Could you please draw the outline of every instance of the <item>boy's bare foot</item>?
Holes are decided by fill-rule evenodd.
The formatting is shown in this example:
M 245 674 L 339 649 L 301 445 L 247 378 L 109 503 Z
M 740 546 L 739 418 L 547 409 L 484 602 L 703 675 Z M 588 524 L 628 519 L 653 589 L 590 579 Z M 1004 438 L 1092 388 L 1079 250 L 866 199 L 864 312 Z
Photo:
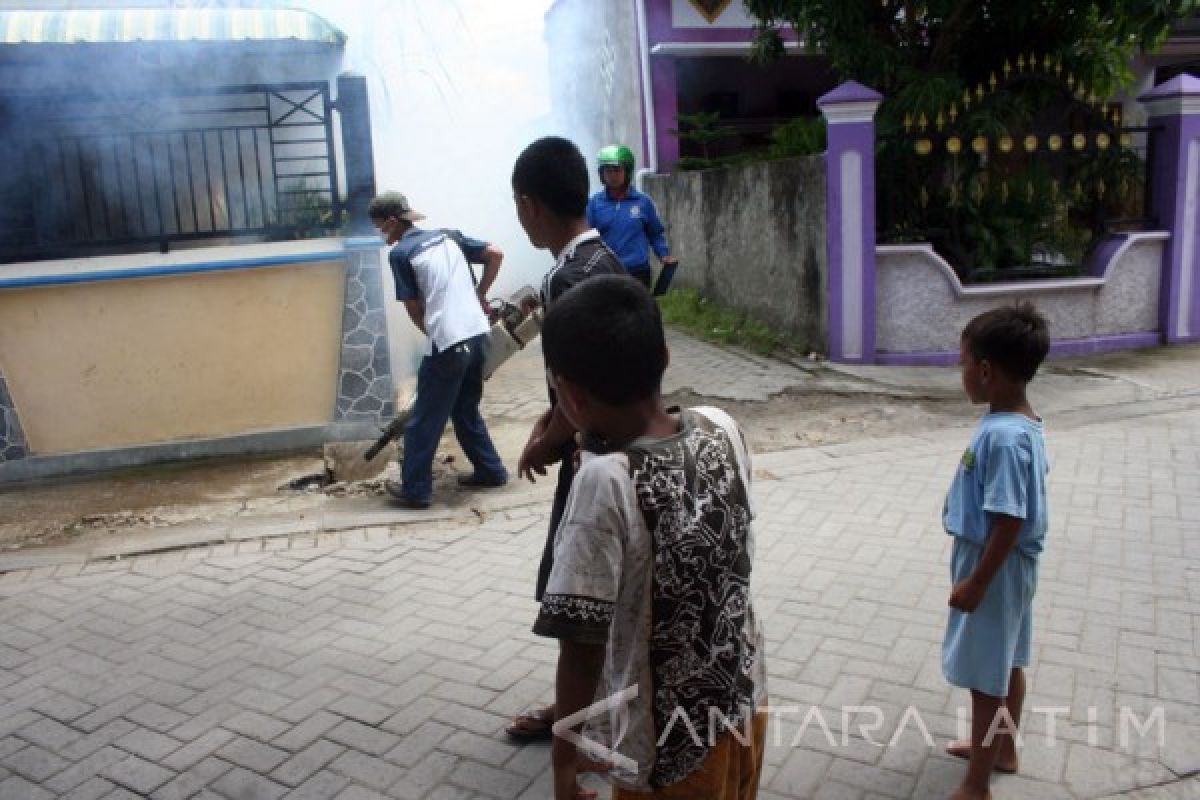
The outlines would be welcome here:
M 951 756 L 965 760 L 969 760 L 971 752 L 971 744 L 969 740 L 955 740 L 946 745 L 945 752 Z M 994 771 L 1006 774 L 1015 774 L 1018 770 L 1018 763 L 1016 757 L 1001 754 L 993 767 Z
M 521 741 L 547 740 L 552 738 L 552 729 L 555 719 L 554 705 L 532 709 L 515 717 L 512 722 L 504 731 L 514 739 Z

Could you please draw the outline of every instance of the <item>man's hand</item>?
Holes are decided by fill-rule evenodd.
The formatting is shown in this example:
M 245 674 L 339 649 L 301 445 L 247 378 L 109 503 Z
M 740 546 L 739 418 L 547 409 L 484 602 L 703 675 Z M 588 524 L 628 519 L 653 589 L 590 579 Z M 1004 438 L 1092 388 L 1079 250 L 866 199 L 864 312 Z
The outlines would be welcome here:
M 669 266 L 678 264 L 678 259 L 673 256 L 666 256 L 659 260 L 663 266 Z
M 949 600 L 949 606 L 966 613 L 974 612 L 980 605 L 986 593 L 987 585 L 972 576 L 960 582 L 953 587 Z
M 486 292 L 481 285 L 480 287 L 477 287 L 476 293 L 482 309 L 485 315 L 489 316 L 489 322 L 491 321 L 490 316 L 491 310 L 488 299 L 486 296 Z

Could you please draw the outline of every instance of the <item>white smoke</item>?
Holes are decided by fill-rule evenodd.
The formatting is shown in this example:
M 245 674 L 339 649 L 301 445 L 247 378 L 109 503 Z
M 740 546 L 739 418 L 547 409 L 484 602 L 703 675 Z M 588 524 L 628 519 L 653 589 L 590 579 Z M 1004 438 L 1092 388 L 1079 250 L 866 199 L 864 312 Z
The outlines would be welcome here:
M 0 0 L 0 8 L 231 7 L 296 7 L 316 13 L 347 35 L 342 69 L 366 76 L 372 125 L 377 190 L 400 190 L 429 218 L 423 226 L 454 228 L 497 245 L 507 254 L 491 295 L 505 295 L 525 285 L 537 286 L 552 262 L 550 254 L 532 249 L 516 218 L 509 177 L 516 157 L 531 140 L 552 133 L 571 135 L 555 128 L 551 118 L 549 63 L 543 19 L 553 0 Z M 384 271 L 394 368 L 399 378 L 406 373 L 421 339 L 393 299 L 391 275 Z M 112 81 L 114 90 L 135 93 L 154 77 L 133 63 Z M 297 61 L 298 74 L 280 79 L 311 80 L 325 78 L 323 65 Z M 182 73 L 189 58 L 202 58 L 199 49 L 173 47 L 173 70 Z M 193 71 L 207 76 L 214 66 L 200 62 Z M 257 73 L 242 80 L 267 80 Z
M 320 15 L 346 34 L 345 68 L 366 76 L 371 115 L 377 189 L 405 192 L 413 206 L 428 216 L 422 226 L 458 228 L 468 235 L 494 243 L 506 253 L 492 296 L 505 295 L 525 285 L 537 286 L 552 262 L 548 254 L 531 247 L 515 216 L 510 180 L 513 163 L 526 144 L 551 132 L 548 52 L 543 36 L 545 15 L 551 0 L 302 0 L 299 5 Z M 404 392 L 424 344 L 400 305 L 393 302 L 391 275 L 385 270 L 384 280 L 394 374 Z
M 536 285 L 551 262 L 547 253 L 533 250 L 516 220 L 509 179 L 515 157 L 531 140 L 551 132 L 548 62 L 542 19 L 552 0 L 301 0 L 301 4 L 347 33 L 345 68 L 366 75 L 371 108 L 377 188 L 404 191 L 414 206 L 429 216 L 426 226 L 459 228 L 468 234 L 495 243 L 507 254 L 496 287 L 505 293 L 526 284 Z

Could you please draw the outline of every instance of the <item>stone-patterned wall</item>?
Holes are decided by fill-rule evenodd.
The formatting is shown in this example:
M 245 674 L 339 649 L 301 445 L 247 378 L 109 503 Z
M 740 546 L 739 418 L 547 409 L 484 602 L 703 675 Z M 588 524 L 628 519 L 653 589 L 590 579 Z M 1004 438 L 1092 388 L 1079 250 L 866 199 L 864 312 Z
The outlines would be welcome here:
M 8 391 L 4 376 L 0 372 L 0 462 L 11 461 L 26 458 L 28 454 L 28 448 L 15 406 Z
M 368 420 L 389 420 L 395 413 L 395 393 L 391 370 L 378 241 L 360 246 L 347 243 L 346 254 L 347 264 L 342 349 L 338 382 L 335 421 Z

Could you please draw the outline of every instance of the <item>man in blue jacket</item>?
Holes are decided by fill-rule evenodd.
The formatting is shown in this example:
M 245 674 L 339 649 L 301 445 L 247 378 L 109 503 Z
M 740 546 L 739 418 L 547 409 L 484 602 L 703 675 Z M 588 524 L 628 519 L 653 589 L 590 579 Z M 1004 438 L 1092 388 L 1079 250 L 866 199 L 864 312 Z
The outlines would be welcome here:
M 610 145 L 603 148 L 598 154 L 599 176 L 605 188 L 590 198 L 586 211 L 588 223 L 599 232 L 605 243 L 613 250 L 628 272 L 649 288 L 651 284 L 652 274 L 649 262 L 649 249 L 653 249 L 663 267 L 653 291 L 657 296 L 665 293 L 673 276 L 678 261 L 670 254 L 664 228 L 652 199 L 631 186 L 635 163 L 632 151 L 624 145 Z

